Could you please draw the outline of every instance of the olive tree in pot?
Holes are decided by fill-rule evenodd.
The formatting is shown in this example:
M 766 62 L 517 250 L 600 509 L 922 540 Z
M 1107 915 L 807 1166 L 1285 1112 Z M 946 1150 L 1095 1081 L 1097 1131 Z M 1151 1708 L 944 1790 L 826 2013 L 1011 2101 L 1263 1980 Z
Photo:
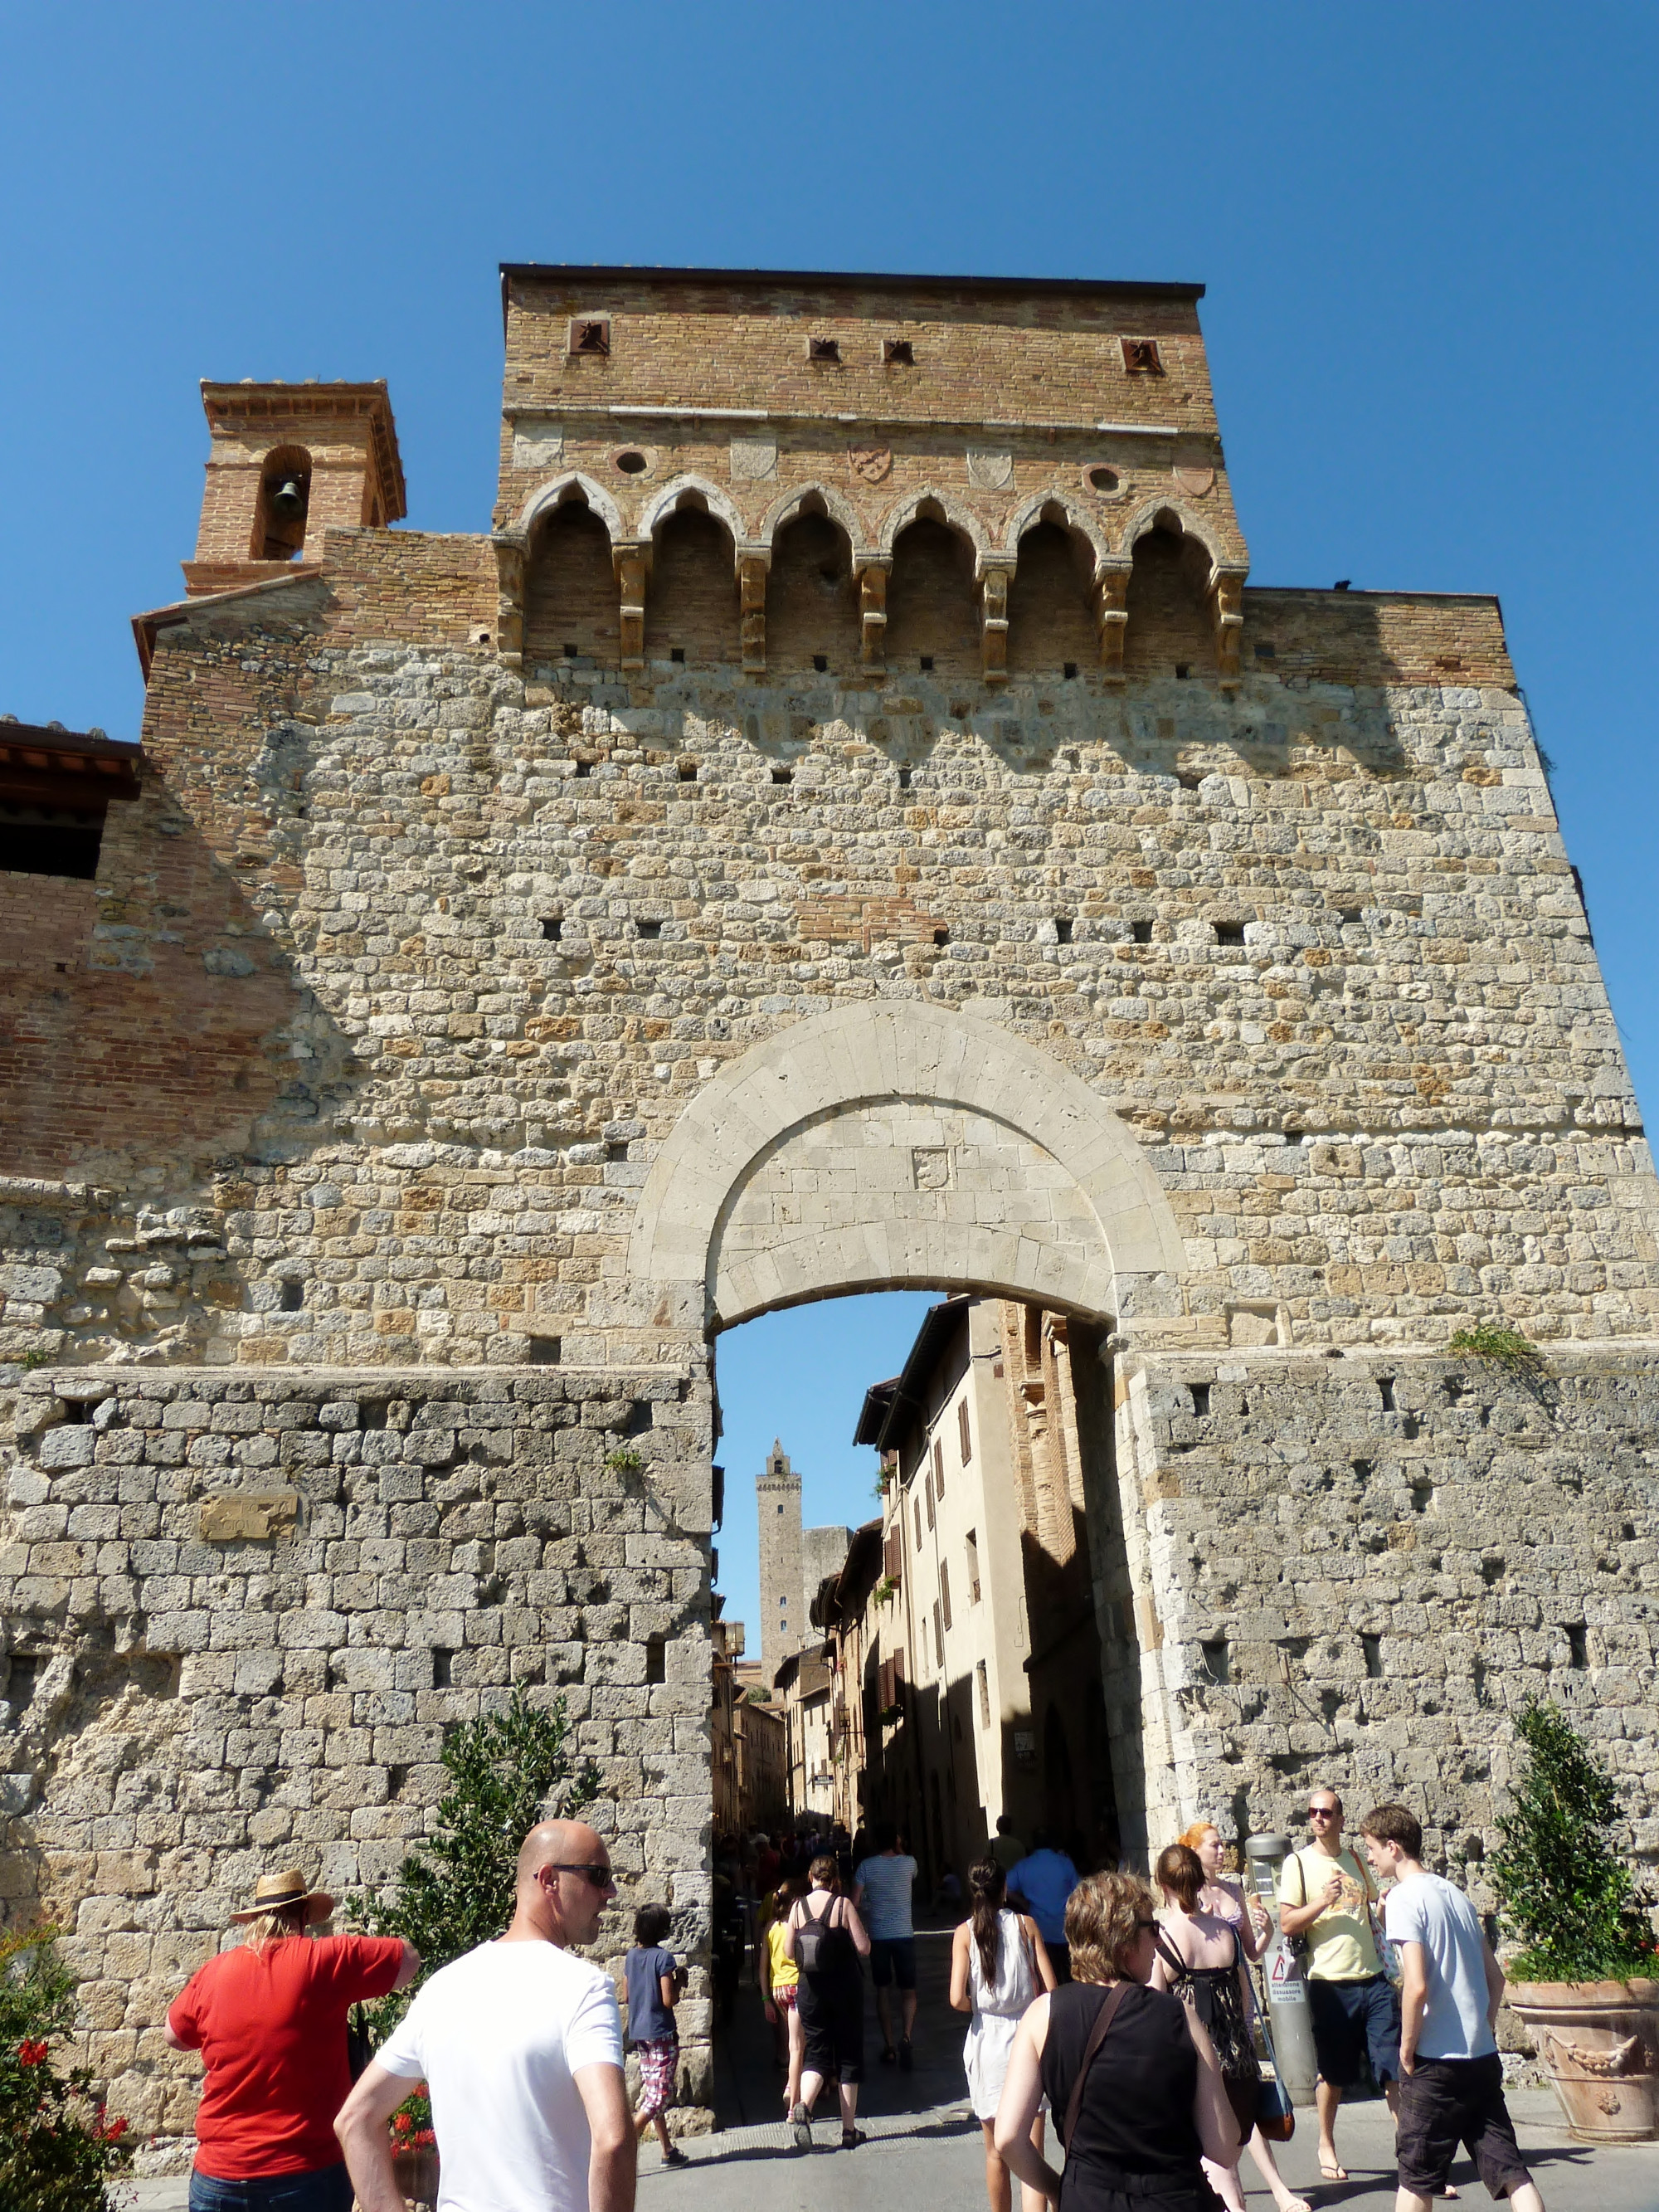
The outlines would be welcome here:
M 422 1955 L 422 1978 L 503 1931 L 514 1915 L 517 1852 L 525 1833 L 542 1818 L 573 1818 L 594 1801 L 600 1784 L 597 1765 L 576 1750 L 563 1697 L 535 1707 L 520 1685 L 504 1706 L 447 1730 L 440 1757 L 450 1785 L 438 1802 L 434 1832 L 413 1844 L 390 1891 L 378 1899 L 354 1898 L 344 1912 L 351 1924 L 374 1935 L 403 1936 Z M 424 2082 L 392 2118 L 394 2172 L 406 2200 L 431 2205 L 438 2197 L 439 2152 Z M 352 2033 L 368 2053 L 392 2033 L 421 1984 L 356 2012 Z
M 1519 1938 L 1522 1948 L 1506 1962 L 1509 2003 L 1530 2029 L 1574 2136 L 1601 2142 L 1646 2142 L 1659 2130 L 1659 1957 L 1631 1872 L 1608 1837 L 1620 1810 L 1613 1782 L 1557 1707 L 1533 1700 L 1515 1723 L 1528 1756 L 1512 1789 L 1513 1806 L 1497 1823 L 1502 1844 L 1488 1865 L 1506 1929 Z

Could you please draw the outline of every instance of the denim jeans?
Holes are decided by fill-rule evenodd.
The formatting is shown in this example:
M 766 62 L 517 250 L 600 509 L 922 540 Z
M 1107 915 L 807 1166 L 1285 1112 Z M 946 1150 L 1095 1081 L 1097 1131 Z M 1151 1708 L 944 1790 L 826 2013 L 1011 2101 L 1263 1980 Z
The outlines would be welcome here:
M 193 2170 L 191 2177 L 190 2212 L 351 2212 L 353 2191 L 345 2164 L 340 2163 L 323 2169 L 242 2179 L 221 2179 Z

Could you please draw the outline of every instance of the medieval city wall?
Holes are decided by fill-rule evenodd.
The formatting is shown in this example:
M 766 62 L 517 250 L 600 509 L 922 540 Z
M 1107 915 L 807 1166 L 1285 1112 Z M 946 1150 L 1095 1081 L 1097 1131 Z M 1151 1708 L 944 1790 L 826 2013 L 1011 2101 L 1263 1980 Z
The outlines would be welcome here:
M 1455 1866 L 1486 1908 L 1494 1902 L 1481 1875 L 1515 1745 L 1506 1725 L 1530 1697 L 1547 1698 L 1567 1711 L 1616 1777 L 1638 1858 L 1659 1861 L 1659 1363 L 1653 1341 L 1556 1346 L 1539 1374 L 1510 1374 L 1486 1361 L 1419 1349 L 1328 1356 L 1261 1349 L 1194 1358 L 1127 1356 L 1116 1369 L 1119 1514 L 1127 1552 L 1109 1609 L 1115 1648 L 1106 1666 L 1113 1735 L 1146 1726 L 1146 1834 L 1153 1849 L 1197 1816 L 1237 1832 L 1297 1826 L 1298 1806 L 1317 1782 L 1337 1787 L 1352 1808 L 1400 1797 L 1421 1812 L 1433 1857 Z
M 270 1864 L 295 1863 L 339 1895 L 386 1886 L 446 1786 L 437 1757 L 444 1732 L 522 1682 L 538 1701 L 562 1698 L 577 1751 L 596 1763 L 613 1863 L 629 1900 L 671 1905 L 679 1947 L 701 1960 L 708 1929 L 709 1407 L 707 1391 L 664 1371 L 415 1370 L 381 1366 L 370 1370 L 77 1370 L 69 1378 L 26 1375 L 16 1391 L 0 1593 L 6 1628 L 3 1907 L 13 1923 L 46 1919 L 66 1929 L 64 1954 L 81 1976 L 88 2062 L 141 2133 L 188 2134 L 196 2070 L 163 2046 L 164 2010 Z M 700 1977 L 680 2011 L 685 2095 L 708 2099 L 709 2009 Z

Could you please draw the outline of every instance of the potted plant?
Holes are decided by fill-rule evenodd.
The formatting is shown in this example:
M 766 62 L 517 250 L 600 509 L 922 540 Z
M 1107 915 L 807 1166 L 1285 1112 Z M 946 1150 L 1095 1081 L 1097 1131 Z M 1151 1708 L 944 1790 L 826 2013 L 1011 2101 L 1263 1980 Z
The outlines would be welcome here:
M 577 1753 L 563 1698 L 555 1698 L 546 1708 L 532 1706 L 520 1684 L 505 1707 L 447 1730 L 439 1757 L 451 1784 L 438 1802 L 434 1832 L 412 1844 L 390 1893 L 378 1899 L 353 1898 L 344 1907 L 347 1921 L 370 1934 L 404 1936 L 421 1953 L 423 1978 L 505 1929 L 514 1912 L 517 1852 L 524 1834 L 541 1818 L 574 1818 L 598 1796 L 599 1776 L 593 1761 Z M 391 2120 L 394 2167 L 405 2198 L 435 2204 L 439 2188 L 439 2152 L 424 2081 Z M 372 2051 L 390 2035 L 421 1984 L 355 2013 Z
M 423 2206 L 436 2205 L 439 2185 L 439 2160 L 426 2082 L 422 2081 L 391 2118 L 393 2169 L 398 2185 L 404 2199 Z
M 54 1930 L 46 1927 L 0 1937 L 0 2203 L 9 2212 L 106 2212 L 118 2201 L 112 2190 L 133 2149 L 126 2119 L 108 2115 L 88 2069 L 62 2067 L 56 2049 L 75 2033 L 76 1981 L 54 1950 Z
M 1522 1948 L 1506 1965 L 1509 2003 L 1529 2029 L 1575 2136 L 1598 2142 L 1650 2141 L 1659 2130 L 1659 1966 L 1651 1926 L 1639 1905 L 1630 1871 L 1607 1833 L 1620 1811 L 1614 1784 L 1559 1709 L 1534 1700 L 1515 1723 L 1528 1758 L 1513 1789 L 1513 1807 L 1497 1822 L 1502 1844 L 1490 1864 L 1504 1921 Z

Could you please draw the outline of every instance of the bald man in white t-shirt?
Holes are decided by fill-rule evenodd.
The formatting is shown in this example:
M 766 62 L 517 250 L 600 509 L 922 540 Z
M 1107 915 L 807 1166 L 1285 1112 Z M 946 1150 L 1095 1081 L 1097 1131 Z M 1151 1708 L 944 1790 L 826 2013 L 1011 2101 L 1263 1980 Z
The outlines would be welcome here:
M 502 1938 L 481 1945 L 434 1974 L 358 2082 L 334 2123 L 362 2212 L 404 2212 L 392 2164 L 387 2122 L 419 2079 L 428 2082 L 441 2165 L 443 2203 L 489 2204 L 494 2212 L 631 2212 L 635 2193 L 636 2138 L 625 2091 L 619 2012 L 611 1978 L 568 1948 L 591 1940 L 615 1884 L 604 1838 L 584 1823 L 549 1820 L 530 1832 L 520 1850 L 514 1919 Z

